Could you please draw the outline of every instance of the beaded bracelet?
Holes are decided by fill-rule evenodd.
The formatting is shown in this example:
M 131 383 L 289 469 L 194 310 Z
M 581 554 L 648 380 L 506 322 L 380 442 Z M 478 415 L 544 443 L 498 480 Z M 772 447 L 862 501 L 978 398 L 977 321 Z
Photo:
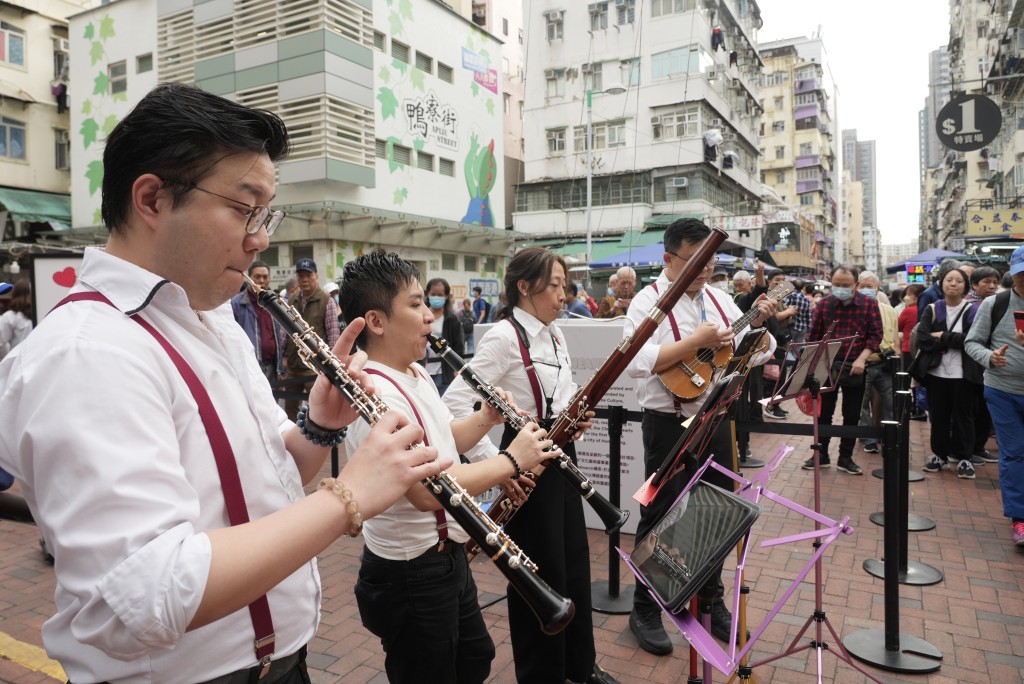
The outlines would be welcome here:
M 508 450 L 502 449 L 498 453 L 503 455 L 507 457 L 515 468 L 515 474 L 511 476 L 511 480 L 517 480 L 521 477 L 523 473 L 518 463 Z
M 302 435 L 308 440 L 322 447 L 331 447 L 336 446 L 344 440 L 348 430 L 345 427 L 338 430 L 329 430 L 318 425 L 308 417 L 308 406 L 304 406 L 298 413 L 295 421 Z
M 363 522 L 362 516 L 359 512 L 358 505 L 351 491 L 347 488 L 343 482 L 335 478 L 324 478 L 319 482 L 317 490 L 329 489 L 335 494 L 340 497 L 345 507 L 349 514 L 351 525 L 347 533 L 351 537 L 356 537 L 361 533 Z

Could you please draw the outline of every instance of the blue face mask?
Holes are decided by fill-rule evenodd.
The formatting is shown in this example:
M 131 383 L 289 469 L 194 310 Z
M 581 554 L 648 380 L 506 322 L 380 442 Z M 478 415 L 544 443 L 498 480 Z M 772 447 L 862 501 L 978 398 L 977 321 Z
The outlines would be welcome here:
M 852 299 L 854 293 L 853 288 L 833 286 L 832 289 L 832 295 L 833 295 L 843 302 L 847 302 Z
M 436 297 L 432 296 L 428 298 L 429 306 L 433 309 L 440 309 L 444 307 L 446 302 L 446 297 Z
M 871 288 L 863 288 L 858 291 L 862 294 L 869 297 L 874 298 L 877 296 L 877 289 Z

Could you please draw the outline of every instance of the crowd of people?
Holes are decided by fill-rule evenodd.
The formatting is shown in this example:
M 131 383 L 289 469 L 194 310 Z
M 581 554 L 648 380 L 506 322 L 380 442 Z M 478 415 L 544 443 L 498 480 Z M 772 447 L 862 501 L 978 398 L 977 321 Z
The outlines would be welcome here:
M 0 363 L 0 467 L 15 479 L 56 562 L 55 615 L 42 626 L 43 643 L 74 683 L 167 681 L 307 683 L 306 646 L 318 630 L 321 587 L 315 557 L 342 535 L 363 538 L 354 602 L 365 628 L 380 640 L 388 681 L 484 682 L 496 652 L 481 611 L 464 544 L 470 536 L 422 482 L 448 469 L 471 496 L 499 486 L 514 503 L 530 502 L 505 527 L 554 591 L 576 603 L 576 616 L 558 635 L 545 634 L 525 599 L 509 588 L 508 619 L 517 681 L 533 684 L 617 681 L 597 664 L 591 607 L 590 558 L 581 497 L 565 480 L 540 472 L 555 447 L 575 459 L 572 441 L 555 446 L 546 431 L 576 391 L 570 354 L 555 321 L 566 315 L 630 319 L 629 334 L 696 255 L 710 230 L 700 219 L 678 219 L 665 230 L 664 269 L 642 288 L 633 269 L 621 269 L 600 303 L 570 281 L 564 259 L 540 247 L 521 250 L 511 258 L 494 312 L 479 290 L 457 306 L 449 282 L 435 277 L 421 287 L 418 268 L 397 254 L 374 249 L 346 263 L 341 283 L 320 284 L 314 259 L 300 258 L 285 295 L 356 383 L 391 408 L 368 421 L 324 374 L 312 380 L 295 342 L 259 304 L 243 278 L 269 288 L 270 268 L 257 260 L 285 215 L 269 207 L 275 193 L 275 164 L 289 153 L 288 131 L 277 116 L 180 84 L 161 84 L 111 130 L 104 149 L 103 218 L 111 234 L 104 249 L 86 249 L 77 286 L 25 338 L 23 321 L 26 292 L 19 283 L 0 323 L 0 343 L 14 347 Z M 751 330 L 767 329 L 767 346 L 751 358 L 750 396 L 770 393 L 791 366 L 793 341 L 821 339 L 830 327 L 844 341 L 834 368 L 840 391 L 824 395 L 820 420 L 831 424 L 841 394 L 844 425 L 891 415 L 885 366 L 903 350 L 916 355 L 907 366 L 922 382 L 933 427 L 934 472 L 956 460 L 958 476 L 969 477 L 985 405 L 997 435 L 1003 503 L 1017 543 L 1024 544 L 1024 336 L 1014 319 L 1024 310 L 1024 246 L 1011 257 L 1009 290 L 995 294 L 994 273 L 944 263 L 933 289 L 908 288 L 899 313 L 879 291 L 878 276 L 842 265 L 831 272 L 829 291 L 801 282 L 785 297 L 764 296 L 787 277 L 760 265 L 731 279 L 712 256 L 625 370 L 638 383 L 646 476 L 660 466 L 698 406 L 669 392 L 657 375 L 703 348 L 736 348 Z M 497 445 L 486 434 L 506 419 L 426 348 L 430 334 L 441 335 L 458 351 L 472 350 L 471 369 L 526 418 L 524 429 L 506 428 Z M 662 656 L 672 650 L 657 602 L 638 585 L 628 626 L 641 648 Z M 739 638 L 724 602 L 720 567 L 697 593 L 719 640 Z M 683 486 L 672 479 L 641 513 L 637 536 L 653 528 Z M 731 468 L 732 436 L 726 422 L 699 452 Z M 345 444 L 345 466 L 306 495 L 330 451 Z M 853 476 L 862 472 L 853 459 L 855 440 L 843 437 L 835 465 Z M 302 383 L 305 399 L 278 404 L 270 382 Z M 805 468 L 831 466 L 826 440 Z M 721 473 L 709 468 L 704 479 L 728 487 Z M 591 412 L 579 422 L 573 440 L 590 427 Z M 744 312 L 751 312 L 749 328 L 732 329 Z M 474 325 L 497 321 L 476 340 Z M 785 417 L 776 406 L 764 418 Z

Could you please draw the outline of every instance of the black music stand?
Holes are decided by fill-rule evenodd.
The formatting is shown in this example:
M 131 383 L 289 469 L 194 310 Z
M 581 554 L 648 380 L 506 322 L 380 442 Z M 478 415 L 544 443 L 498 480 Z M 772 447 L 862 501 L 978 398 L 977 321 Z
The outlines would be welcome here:
M 821 507 L 820 460 L 821 443 L 819 433 L 820 394 L 837 391 L 838 377 L 832 377 L 832 364 L 838 359 L 843 343 L 853 340 L 853 336 L 838 338 L 833 337 L 834 323 L 820 341 L 794 345 L 797 349 L 797 362 L 793 374 L 785 380 L 780 380 L 772 397 L 766 401 L 766 405 L 774 405 L 784 400 L 804 396 L 810 396 L 813 431 L 812 456 L 814 464 L 814 512 L 820 514 Z M 752 664 L 751 667 L 756 667 L 805 650 L 815 649 L 817 653 L 818 674 L 821 679 L 822 652 L 834 652 L 836 656 L 869 679 L 882 684 L 879 680 L 855 663 L 830 622 L 823 607 L 823 574 L 822 561 L 820 556 L 815 563 L 815 609 L 796 636 L 783 652 Z M 815 627 L 814 638 L 805 644 L 797 645 L 813 622 Z M 835 642 L 835 649 L 831 649 L 824 641 L 824 630 L 826 626 Z M 822 542 L 816 537 L 813 544 L 816 552 Z M 821 523 L 815 518 L 815 531 L 821 530 Z M 847 345 L 847 351 L 842 360 L 847 361 L 851 347 Z

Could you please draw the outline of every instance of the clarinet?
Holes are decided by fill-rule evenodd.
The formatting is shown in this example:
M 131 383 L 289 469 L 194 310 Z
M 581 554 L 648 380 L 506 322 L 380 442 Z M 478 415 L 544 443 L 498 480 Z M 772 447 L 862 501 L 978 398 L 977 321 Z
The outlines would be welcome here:
M 438 356 L 476 391 L 486 403 L 498 411 L 515 431 L 521 431 L 531 420 L 520 414 L 496 392 L 494 386 L 482 380 L 457 353 L 453 351 L 444 339 L 428 334 L 428 342 Z M 579 494 L 589 503 L 605 525 L 608 534 L 620 529 L 629 516 L 629 512 L 616 507 L 596 490 L 586 476 L 566 454 L 560 452 L 544 463 L 549 467 L 556 465 L 555 470 L 568 480 Z M 490 508 L 489 514 L 496 523 L 503 526 L 512 515 L 516 507 L 508 505 Z M 471 542 L 467 544 L 467 553 L 474 555 L 481 550 Z M 523 487 L 528 496 L 533 488 Z
M 572 601 L 556 593 L 537 573 L 538 568 L 487 514 L 480 509 L 473 498 L 446 471 L 421 482 L 481 549 L 485 550 L 498 569 L 523 597 L 539 620 L 545 633 L 556 634 L 563 630 L 574 616 L 575 607 Z M 257 293 L 258 303 L 269 312 L 276 322 L 283 327 L 295 342 L 301 359 L 307 367 L 326 376 L 367 423 L 374 426 L 389 408 L 380 398 L 369 393 L 349 375 L 344 365 L 294 308 L 282 300 L 278 293 L 261 288 L 245 275 L 250 288 Z

